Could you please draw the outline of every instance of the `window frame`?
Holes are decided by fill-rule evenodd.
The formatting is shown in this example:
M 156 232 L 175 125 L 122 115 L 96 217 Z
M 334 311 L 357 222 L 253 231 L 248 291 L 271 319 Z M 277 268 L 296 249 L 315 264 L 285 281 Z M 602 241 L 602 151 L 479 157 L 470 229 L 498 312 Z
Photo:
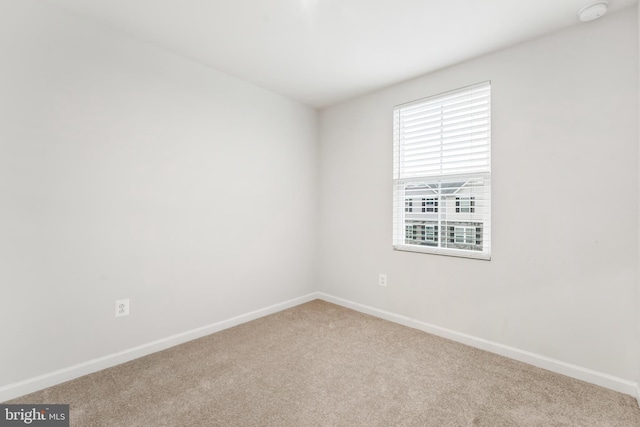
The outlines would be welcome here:
M 422 200 L 422 212 L 425 213 L 438 213 L 438 210 L 439 198 L 435 197 L 423 197 Z
M 476 245 L 477 239 L 476 241 L 477 227 L 472 226 L 456 225 L 454 227 L 454 241 L 453 243 L 457 244 L 472 245 Z M 457 230 L 462 230 L 462 234 L 463 240 L 461 242 L 457 240 L 458 236 Z M 468 233 L 469 230 L 473 230 L 471 235 L 472 241 L 467 241 Z
M 475 196 L 470 196 L 468 197 L 456 197 L 456 213 L 475 213 Z M 462 201 L 467 202 L 463 207 Z
M 491 81 L 485 82 L 399 105 L 394 108 L 394 218 L 393 249 L 398 250 L 487 260 L 491 260 Z M 423 220 L 437 220 L 436 226 L 425 225 L 424 242 L 436 245 L 416 245 L 417 239 L 407 240 L 404 234 L 400 235 L 398 230 L 404 223 Z M 456 102 L 469 103 L 469 112 L 460 113 L 460 139 L 452 142 L 452 134 L 455 130 L 452 124 L 451 113 Z M 415 127 L 416 120 L 435 124 L 424 131 L 426 144 L 417 140 L 415 131 L 398 130 L 398 126 Z M 440 154 L 440 170 L 436 170 L 438 163 L 428 159 L 435 157 L 430 153 L 425 157 L 416 157 L 416 152 L 437 152 L 446 151 L 447 158 Z M 452 227 L 465 229 L 462 241 L 456 242 L 455 229 L 452 243 L 448 230 Z M 410 210 L 400 208 L 398 202 L 406 198 L 411 200 Z M 411 111 L 406 114 L 412 118 L 404 119 L 398 111 L 406 108 Z M 429 111 L 429 115 L 422 118 L 420 110 Z M 421 164 L 428 164 L 424 167 L 425 173 L 420 172 Z M 403 132 L 414 132 L 411 136 L 403 136 Z M 455 98 L 465 100 L 446 103 Z M 411 142 L 404 142 L 402 138 L 409 138 Z M 427 235 L 433 236 L 434 240 L 427 239 Z M 427 233 L 427 227 L 435 233 Z M 458 152 L 464 153 L 457 158 Z M 438 107 L 441 112 L 438 119 Z M 421 193 L 422 188 L 429 189 Z M 454 161 L 464 165 L 459 166 Z
M 423 239 L 427 242 L 437 242 L 438 236 L 437 229 L 437 225 L 425 225 L 425 239 Z M 428 233 L 427 229 L 432 229 L 431 235 L 432 233 L 433 237 L 432 239 L 427 238 L 428 234 Z

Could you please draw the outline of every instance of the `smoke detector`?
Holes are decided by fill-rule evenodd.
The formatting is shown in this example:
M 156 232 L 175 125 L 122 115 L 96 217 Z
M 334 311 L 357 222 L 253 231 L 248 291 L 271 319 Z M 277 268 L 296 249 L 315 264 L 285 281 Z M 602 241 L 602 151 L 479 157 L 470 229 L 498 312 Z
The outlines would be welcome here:
M 607 12 L 608 6 L 608 1 L 600 1 L 588 5 L 579 10 L 578 14 L 581 21 L 585 22 L 594 20 L 601 17 Z

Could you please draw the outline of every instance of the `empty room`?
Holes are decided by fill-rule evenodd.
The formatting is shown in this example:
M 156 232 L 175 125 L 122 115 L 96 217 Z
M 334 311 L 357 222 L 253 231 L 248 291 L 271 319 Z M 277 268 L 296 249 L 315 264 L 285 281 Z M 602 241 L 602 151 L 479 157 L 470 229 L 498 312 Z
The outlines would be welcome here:
M 0 0 L 0 426 L 640 426 L 640 100 L 639 9 L 637 0 L 227 0 Z

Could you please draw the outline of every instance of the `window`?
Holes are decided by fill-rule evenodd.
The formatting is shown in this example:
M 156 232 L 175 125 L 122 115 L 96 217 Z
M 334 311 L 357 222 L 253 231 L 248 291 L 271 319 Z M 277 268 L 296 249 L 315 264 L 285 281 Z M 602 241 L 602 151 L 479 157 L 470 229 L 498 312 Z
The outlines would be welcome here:
M 474 197 L 456 197 L 456 213 L 475 213 L 475 202 Z
M 407 198 L 406 200 L 405 198 L 405 212 L 412 212 L 413 210 L 412 205 L 413 207 L 413 202 L 412 200 Z
M 393 243 L 395 250 L 402 250 L 485 259 L 490 259 L 491 239 L 491 193 L 490 189 L 491 173 L 491 90 L 490 81 L 394 107 L 394 174 Z
M 413 245 L 426 246 L 434 246 L 438 239 L 438 233 L 437 224 L 431 222 L 419 221 L 410 221 L 409 219 L 405 225 L 405 241 Z
M 413 226 L 411 225 L 406 225 L 405 228 L 405 239 L 408 240 L 412 240 L 413 238 Z
M 425 241 L 425 229 L 424 225 L 411 224 L 413 225 L 405 225 L 405 235 L 407 240 L 421 241 Z
M 434 226 L 425 226 L 425 241 L 433 242 L 437 241 L 437 236 L 436 227 Z
M 476 227 L 465 227 L 455 226 L 454 229 L 454 242 L 460 244 L 475 244 L 476 232 Z
M 423 198 L 422 201 L 422 212 L 426 212 L 437 213 L 438 211 L 438 200 L 434 198 Z

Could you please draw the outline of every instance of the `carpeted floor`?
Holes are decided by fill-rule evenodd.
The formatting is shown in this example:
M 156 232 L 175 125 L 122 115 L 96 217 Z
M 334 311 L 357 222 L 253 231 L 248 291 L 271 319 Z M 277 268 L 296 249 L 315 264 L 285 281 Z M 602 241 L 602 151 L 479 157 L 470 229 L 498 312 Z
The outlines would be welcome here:
M 14 400 L 8 403 L 70 403 L 72 426 L 181 426 L 543 426 L 640 426 L 640 408 L 633 397 L 609 390 L 321 301 L 317 300 L 212 335 Z

